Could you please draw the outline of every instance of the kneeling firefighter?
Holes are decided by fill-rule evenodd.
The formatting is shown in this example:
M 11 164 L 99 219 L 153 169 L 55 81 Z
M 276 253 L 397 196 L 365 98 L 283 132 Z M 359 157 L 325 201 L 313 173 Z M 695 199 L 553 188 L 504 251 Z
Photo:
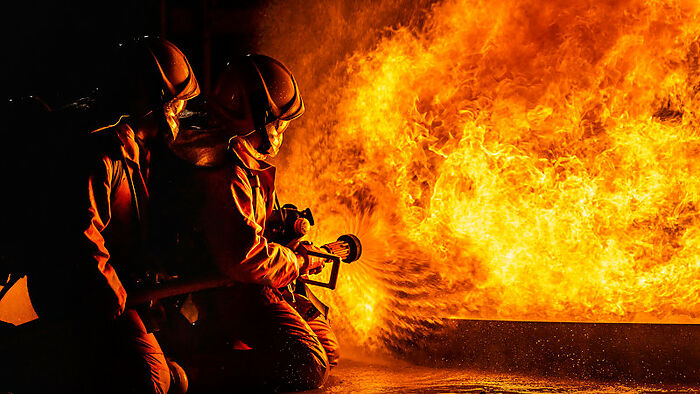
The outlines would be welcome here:
M 178 116 L 188 100 L 198 95 L 199 87 L 186 57 L 173 43 L 156 37 L 142 37 L 122 43 L 116 48 L 106 67 L 106 80 L 88 105 L 67 106 L 54 112 L 51 133 L 54 144 L 36 159 L 38 172 L 30 175 L 34 181 L 42 184 L 47 197 L 42 222 L 35 223 L 34 244 L 26 270 L 29 294 L 39 319 L 18 327 L 12 341 L 3 341 L 0 348 L 4 363 L 0 367 L 0 391 L 8 390 L 12 392 L 165 393 L 171 388 L 171 369 L 154 335 L 146 329 L 140 311 L 126 307 L 127 298 L 148 270 L 144 241 L 146 231 L 143 218 L 148 207 L 149 167 L 153 162 L 151 153 L 174 138 L 178 130 Z
M 183 128 L 171 147 L 177 158 L 169 168 L 154 168 L 154 178 L 160 178 L 153 195 L 160 210 L 153 222 L 153 235 L 172 253 L 163 261 L 169 261 L 180 276 L 193 276 L 209 271 L 233 279 L 233 286 L 193 293 L 176 302 L 177 313 L 157 335 L 187 372 L 191 389 L 206 392 L 213 390 L 251 388 L 270 390 L 302 390 L 320 387 L 326 379 L 328 370 L 338 362 L 338 342 L 325 317 L 313 311 L 311 304 L 300 295 L 290 299 L 287 287 L 304 274 L 318 272 L 325 263 L 324 259 L 308 255 L 306 251 L 316 249 L 310 245 L 281 245 L 266 237 L 266 224 L 273 210 L 275 199 L 275 168 L 265 161 L 277 154 L 289 123 L 303 114 L 304 106 L 296 81 L 289 70 L 281 62 L 263 55 L 254 54 L 238 57 L 229 62 L 203 106 L 204 111 L 183 120 Z

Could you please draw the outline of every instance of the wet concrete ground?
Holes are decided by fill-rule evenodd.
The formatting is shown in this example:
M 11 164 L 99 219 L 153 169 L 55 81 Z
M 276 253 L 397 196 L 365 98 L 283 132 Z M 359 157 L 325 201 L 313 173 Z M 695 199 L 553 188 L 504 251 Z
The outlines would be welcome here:
M 649 325 L 590 325 L 463 321 L 455 321 L 442 333 L 424 337 L 422 341 L 440 346 L 416 346 L 423 351 L 404 355 L 436 361 L 435 355 L 440 355 L 440 366 L 420 366 L 382 354 L 368 353 L 366 349 L 355 349 L 344 346 L 340 364 L 331 373 L 323 388 L 305 393 L 563 393 L 700 393 L 700 377 L 688 375 L 697 371 L 700 357 L 698 338 L 700 326 L 670 326 L 656 327 Z M 620 372 L 630 361 L 646 361 L 650 367 L 644 375 L 651 375 L 664 369 L 672 371 L 683 367 L 685 384 L 646 384 L 612 380 L 579 379 L 578 376 L 591 376 L 591 366 L 606 366 L 609 372 Z M 20 301 L 0 304 L 0 319 L 18 324 L 35 318 L 22 283 L 7 295 Z M 578 359 L 602 361 L 595 355 L 603 352 L 609 357 L 617 354 L 616 358 L 606 364 L 583 362 L 571 364 L 568 377 L 556 377 L 549 373 L 560 370 L 569 356 L 578 355 Z M 540 370 L 540 377 L 526 373 L 493 372 L 503 367 L 521 367 L 520 371 Z M 479 370 L 456 365 L 480 365 Z M 666 367 L 649 360 L 665 360 Z M 482 356 L 476 358 L 473 348 Z M 677 377 L 668 372 L 665 377 Z M 612 363 L 620 360 L 628 361 L 623 363 Z M 16 308 L 8 310 L 8 304 Z M 512 345 L 520 341 L 518 348 Z
M 323 388 L 306 393 L 430 393 L 700 393 L 700 385 L 638 385 L 633 383 L 592 381 L 528 376 L 524 374 L 500 374 L 453 368 L 436 368 L 417 366 L 404 362 L 373 358 L 361 359 L 355 355 L 342 360 L 338 367 L 333 370 Z

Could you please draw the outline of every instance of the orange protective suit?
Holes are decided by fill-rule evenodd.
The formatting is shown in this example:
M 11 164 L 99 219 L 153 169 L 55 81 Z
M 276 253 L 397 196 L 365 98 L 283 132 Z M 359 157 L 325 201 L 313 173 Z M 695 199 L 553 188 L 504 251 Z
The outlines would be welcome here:
M 293 390 L 317 388 L 325 381 L 329 368 L 338 362 L 338 343 L 326 320 L 321 316 L 308 323 L 284 298 L 281 291 L 298 277 L 302 261 L 290 248 L 268 241 L 264 236 L 266 220 L 273 209 L 275 168 L 252 157 L 241 143 L 234 139 L 222 164 L 208 168 L 200 167 L 186 176 L 183 169 L 171 171 L 174 176 L 162 180 L 164 184 L 177 190 L 160 196 L 164 200 L 184 204 L 159 218 L 160 226 L 178 232 L 179 243 L 203 245 L 185 258 L 186 252 L 171 256 L 183 262 L 180 273 L 207 269 L 205 264 L 192 268 L 192 262 L 208 261 L 213 269 L 241 282 L 233 287 L 194 293 L 192 299 L 198 310 L 198 319 L 194 325 L 186 323 L 181 316 L 174 316 L 169 327 L 158 334 L 167 348 L 183 366 L 190 377 L 191 387 L 205 391 L 225 388 L 258 387 Z M 236 350 L 241 341 L 253 350 Z
M 37 246 L 41 249 L 27 274 L 30 297 L 40 319 L 17 330 L 35 333 L 17 341 L 15 349 L 4 349 L 11 354 L 8 381 L 16 381 L 12 391 L 32 390 L 50 392 L 167 392 L 170 382 L 169 372 L 164 355 L 153 334 L 148 333 L 138 314 L 125 306 L 128 285 L 141 269 L 141 230 L 133 193 L 143 210 L 147 204 L 148 152 L 137 144 L 132 129 L 124 123 L 88 136 L 86 146 L 76 147 L 76 154 L 60 158 L 66 152 L 55 152 L 59 157 L 48 171 L 52 176 L 45 180 L 51 199 L 46 213 L 45 236 Z

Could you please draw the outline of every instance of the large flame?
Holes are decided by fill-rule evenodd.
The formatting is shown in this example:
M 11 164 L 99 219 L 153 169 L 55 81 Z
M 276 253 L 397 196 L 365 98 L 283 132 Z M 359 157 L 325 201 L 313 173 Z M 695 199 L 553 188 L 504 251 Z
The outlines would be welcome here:
M 446 317 L 583 321 L 697 322 L 700 315 L 700 135 L 698 128 L 700 5 L 694 1 L 622 0 L 618 1 L 454 0 L 432 4 L 395 1 L 369 9 L 356 2 L 329 1 L 302 11 L 301 2 L 273 4 L 262 48 L 286 62 L 297 76 L 308 111 L 289 131 L 277 185 L 282 200 L 313 208 L 317 217 L 316 240 L 323 243 L 348 230 L 357 233 L 366 247 L 361 261 L 342 267 L 338 290 L 321 295 L 335 305 L 334 323 L 364 344 L 388 334 L 418 331 Z

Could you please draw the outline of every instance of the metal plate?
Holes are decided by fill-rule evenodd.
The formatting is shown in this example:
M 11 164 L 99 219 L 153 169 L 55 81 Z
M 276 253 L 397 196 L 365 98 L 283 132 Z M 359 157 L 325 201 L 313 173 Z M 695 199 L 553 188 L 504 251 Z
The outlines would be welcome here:
M 652 383 L 670 383 L 693 384 L 700 383 L 700 325 L 688 324 L 587 323 L 570 323 L 470 320 L 451 319 L 445 325 L 421 336 L 393 344 L 393 350 L 402 357 L 420 365 L 440 367 L 464 367 L 497 372 L 520 372 L 548 376 L 566 376 L 579 378 Z

